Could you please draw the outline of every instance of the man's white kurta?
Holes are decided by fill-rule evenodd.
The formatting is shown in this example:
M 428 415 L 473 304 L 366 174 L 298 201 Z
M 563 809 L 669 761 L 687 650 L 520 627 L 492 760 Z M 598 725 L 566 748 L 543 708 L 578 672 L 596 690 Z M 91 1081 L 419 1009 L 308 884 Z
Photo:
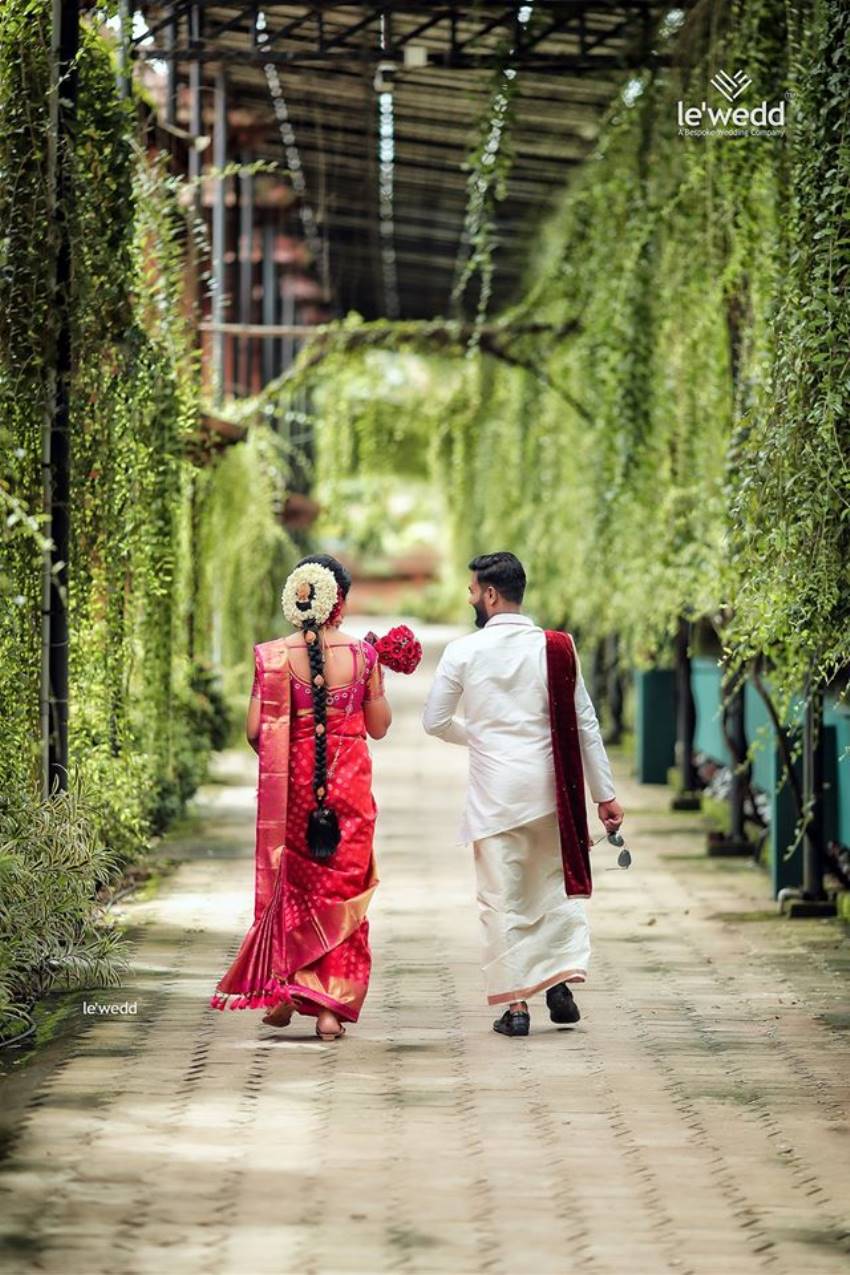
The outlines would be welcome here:
M 460 840 L 470 842 L 522 826 L 556 810 L 554 771 L 549 705 L 545 631 L 523 614 L 501 613 L 492 616 L 483 628 L 449 643 L 441 658 L 423 712 L 423 726 L 429 734 L 469 747 L 469 780 Z M 575 703 L 584 775 L 594 803 L 614 799 L 614 784 L 597 717 L 579 668 L 576 677 Z M 463 717 L 455 716 L 462 695 Z

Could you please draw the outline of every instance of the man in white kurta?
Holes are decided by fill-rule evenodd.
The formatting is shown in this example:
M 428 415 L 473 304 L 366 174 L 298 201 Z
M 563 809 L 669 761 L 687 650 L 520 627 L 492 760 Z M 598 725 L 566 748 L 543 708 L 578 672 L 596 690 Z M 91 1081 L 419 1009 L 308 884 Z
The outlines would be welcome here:
M 493 1027 L 507 1035 L 527 1035 L 529 1018 L 525 998 L 545 990 L 554 1021 L 573 1022 L 580 1016 L 567 985 L 585 982 L 590 955 L 590 938 L 584 900 L 566 896 L 557 815 L 545 632 L 519 609 L 526 576 L 514 555 L 494 554 L 473 560 L 469 599 L 476 612 L 478 631 L 448 644 L 439 663 L 422 716 L 427 733 L 468 748 L 469 779 L 460 839 L 473 843 L 483 943 L 483 971 L 488 1004 L 506 1004 L 509 1010 Z M 607 831 L 612 831 L 623 821 L 598 721 L 579 668 L 576 676 L 575 705 L 585 780 Z M 462 698 L 463 717 L 455 715 Z

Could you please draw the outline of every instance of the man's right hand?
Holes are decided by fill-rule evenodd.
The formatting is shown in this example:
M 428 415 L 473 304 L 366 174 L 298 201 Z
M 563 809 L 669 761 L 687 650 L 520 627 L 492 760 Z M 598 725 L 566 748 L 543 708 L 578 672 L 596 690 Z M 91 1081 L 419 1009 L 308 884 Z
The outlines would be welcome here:
M 607 833 L 611 833 L 617 831 L 622 823 L 624 818 L 624 812 L 622 808 L 616 800 L 616 799 L 599 803 L 597 807 L 599 817 Z

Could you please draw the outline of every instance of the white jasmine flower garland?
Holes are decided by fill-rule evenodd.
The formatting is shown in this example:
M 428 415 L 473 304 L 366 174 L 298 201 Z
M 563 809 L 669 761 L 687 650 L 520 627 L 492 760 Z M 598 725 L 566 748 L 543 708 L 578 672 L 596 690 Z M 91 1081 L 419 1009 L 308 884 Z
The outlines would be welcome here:
M 326 623 L 336 605 L 339 591 L 336 579 L 329 569 L 317 563 L 306 563 L 295 568 L 286 580 L 281 596 L 281 605 L 285 617 L 295 628 L 301 628 L 307 623 L 314 622 L 320 626 Z

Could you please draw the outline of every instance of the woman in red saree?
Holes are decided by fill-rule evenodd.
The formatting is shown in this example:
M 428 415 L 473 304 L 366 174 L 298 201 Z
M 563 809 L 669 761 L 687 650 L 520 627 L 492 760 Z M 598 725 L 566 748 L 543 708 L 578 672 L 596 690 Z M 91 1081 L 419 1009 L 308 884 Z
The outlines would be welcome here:
M 371 788 L 372 768 L 365 737 L 382 738 L 392 721 L 376 650 L 370 643 L 350 638 L 339 628 L 350 583 L 348 571 L 328 554 L 303 558 L 284 585 L 282 606 L 296 633 L 255 646 L 255 675 L 246 733 L 259 758 L 254 920 L 231 966 L 209 1002 L 217 1009 L 269 1008 L 264 1023 L 285 1027 L 295 1012 L 317 1018 L 316 1033 L 326 1040 L 345 1034 L 344 1021 L 357 1021 L 367 992 L 371 966 L 367 908 L 378 882 L 372 847 L 376 810 Z

